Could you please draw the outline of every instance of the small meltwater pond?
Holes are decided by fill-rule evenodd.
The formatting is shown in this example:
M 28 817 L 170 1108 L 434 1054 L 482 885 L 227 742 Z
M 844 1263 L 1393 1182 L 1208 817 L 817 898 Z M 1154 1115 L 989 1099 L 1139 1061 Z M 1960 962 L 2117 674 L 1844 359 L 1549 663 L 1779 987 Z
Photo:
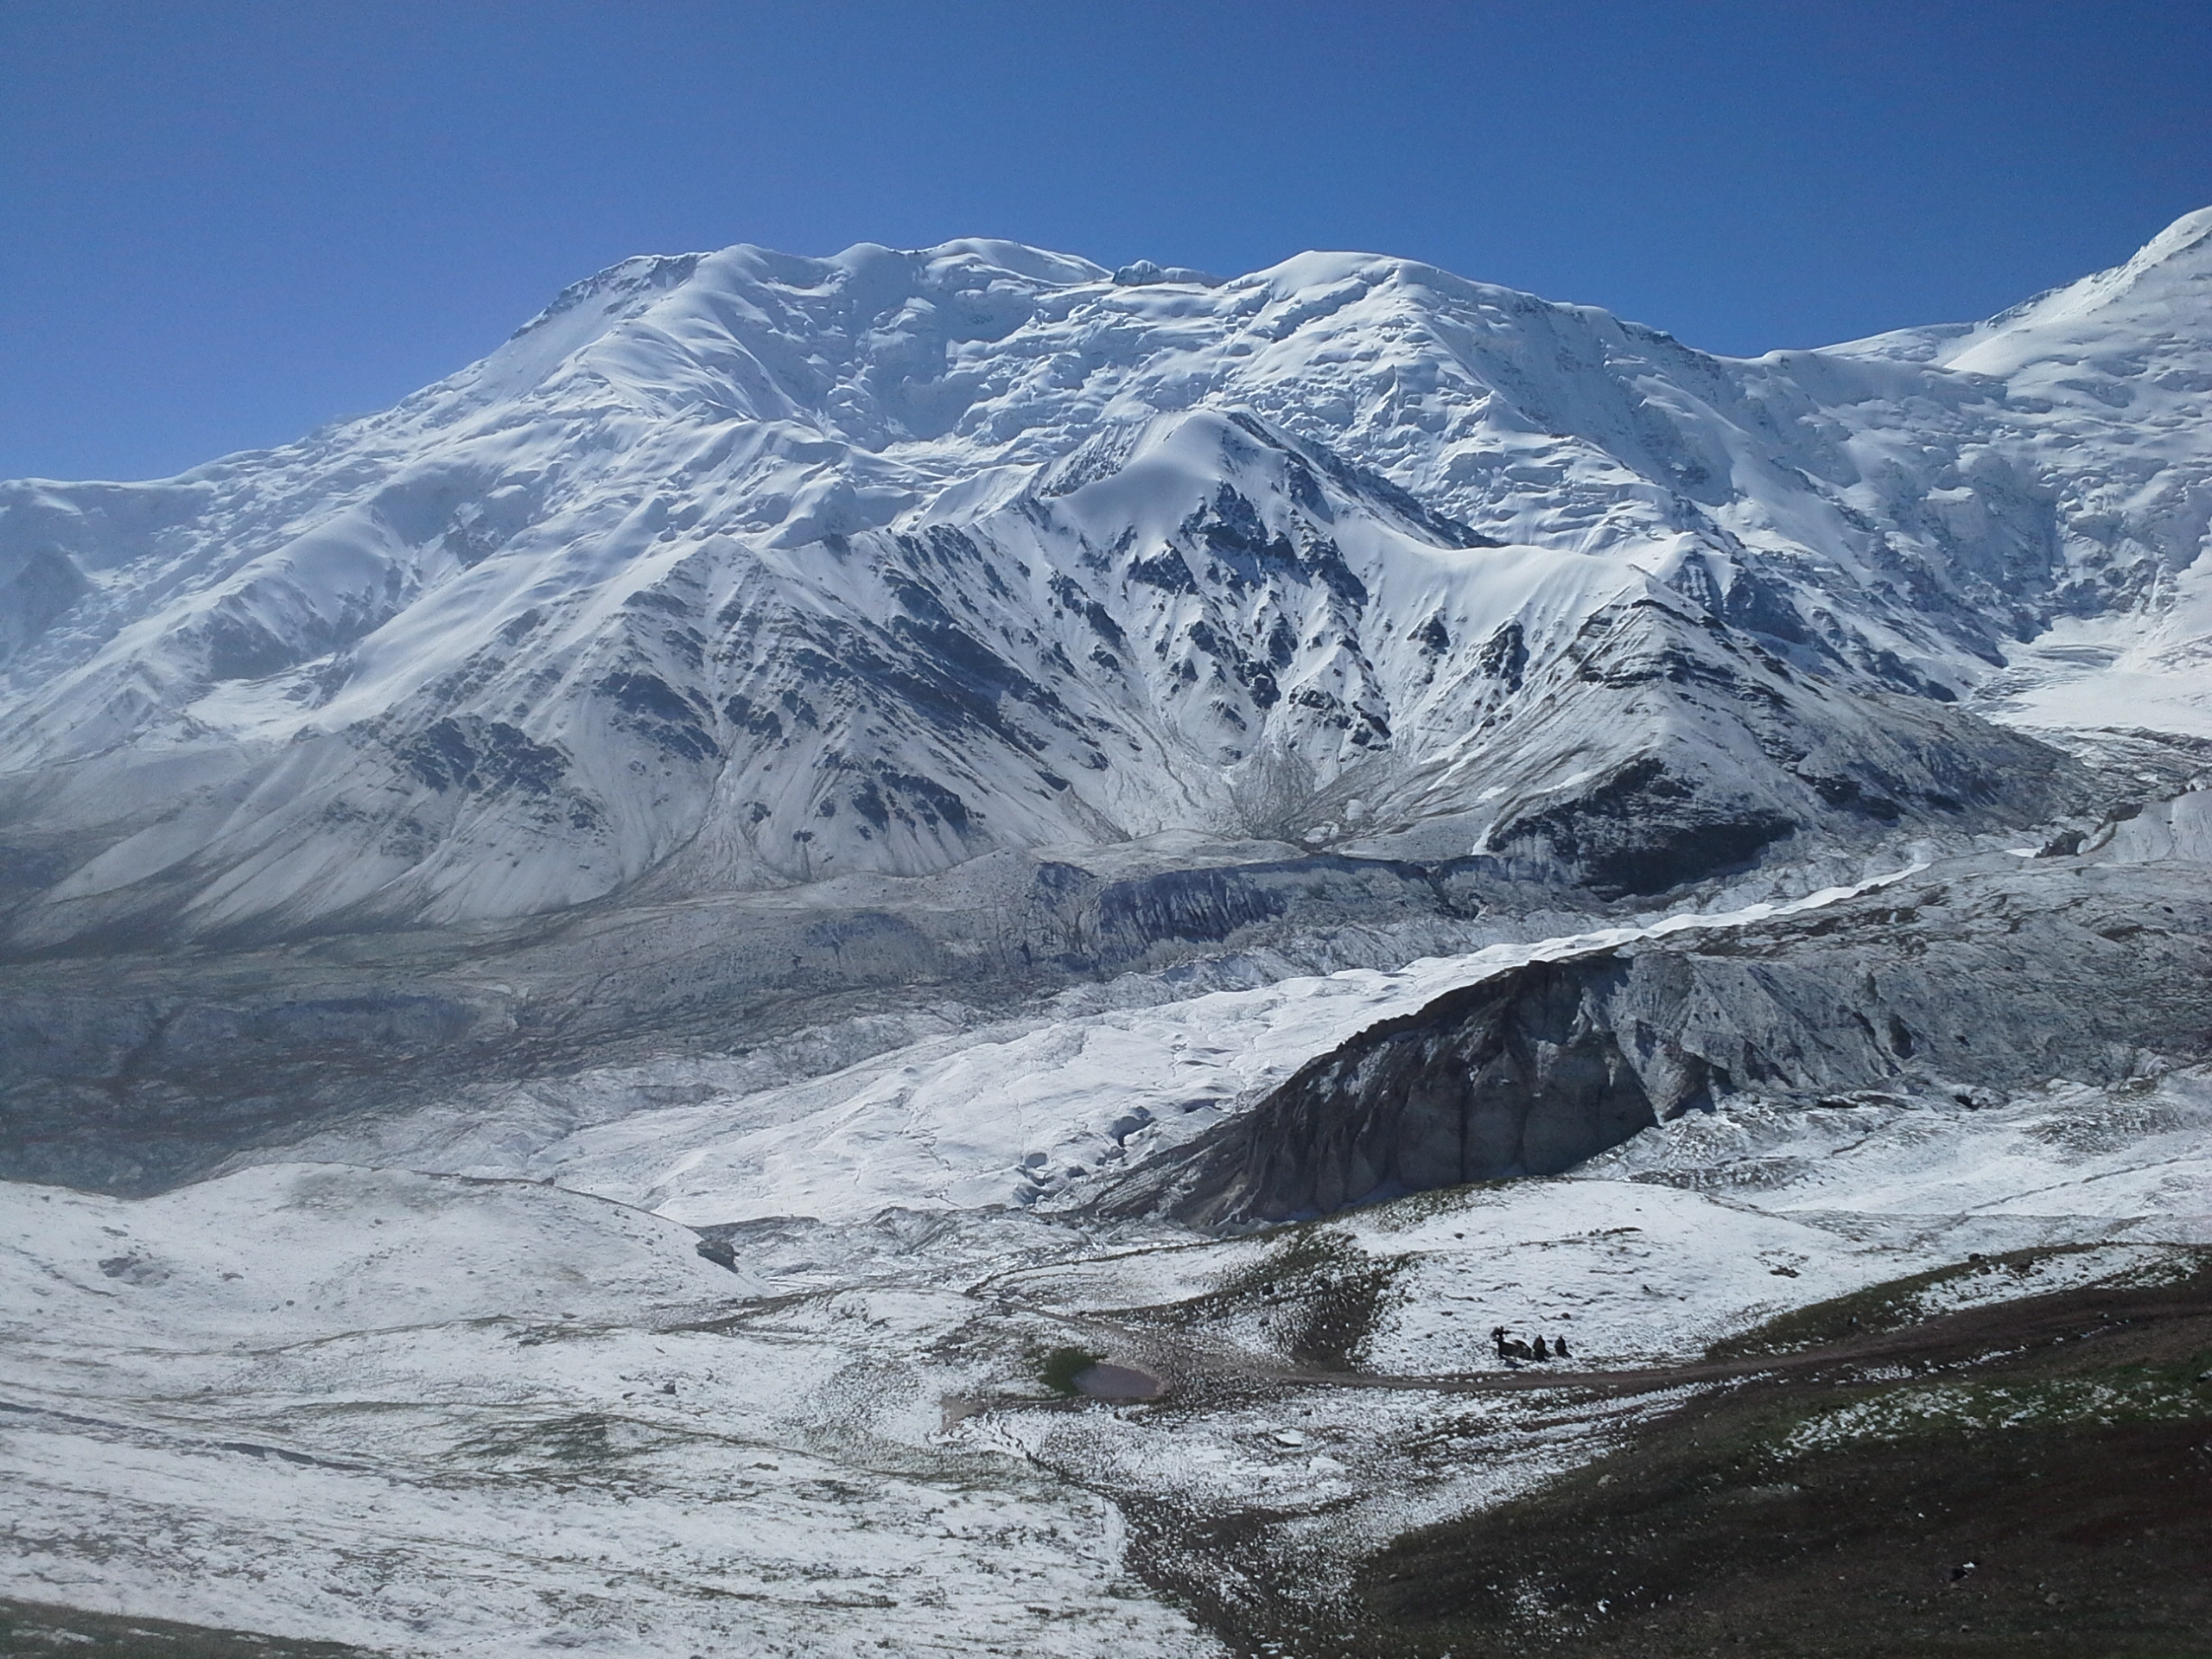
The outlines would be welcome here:
M 1161 1380 L 1140 1369 L 1110 1363 L 1098 1363 L 1077 1374 L 1071 1380 L 1074 1389 L 1085 1397 L 1114 1402 L 1135 1402 L 1158 1400 L 1166 1393 L 1166 1386 Z

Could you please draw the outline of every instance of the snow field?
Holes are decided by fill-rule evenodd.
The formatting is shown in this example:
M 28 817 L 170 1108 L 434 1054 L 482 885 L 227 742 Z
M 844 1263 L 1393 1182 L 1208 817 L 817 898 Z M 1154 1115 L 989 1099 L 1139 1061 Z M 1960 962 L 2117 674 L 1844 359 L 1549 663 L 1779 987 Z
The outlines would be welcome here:
M 1469 1394 L 1459 1381 L 1509 1380 L 1487 1338 L 1491 1325 L 1571 1339 L 1574 1370 L 1660 1365 L 1803 1303 L 1961 1261 L 1967 1250 L 2094 1243 L 2014 1272 L 1950 1274 L 1921 1294 L 1927 1313 L 2090 1281 L 2136 1282 L 2174 1269 L 2159 1241 L 2202 1236 L 2188 1204 L 2206 1079 L 2177 1072 L 2114 1091 L 2066 1089 L 1979 1112 L 1904 1105 L 1779 1115 L 1747 1103 L 1647 1133 L 1577 1176 L 1429 1193 L 1303 1228 L 1219 1243 L 1082 1225 L 1009 1208 L 751 1221 L 730 1232 L 741 1273 L 702 1261 L 687 1227 L 559 1187 L 320 1166 L 266 1166 L 137 1202 L 23 1186 L 0 1188 L 9 1269 L 0 1285 L 0 1459 L 14 1494 L 0 1587 L 24 1599 L 360 1642 L 404 1654 L 499 1656 L 567 1645 L 611 1653 L 860 1654 L 884 1639 L 911 1651 L 1209 1652 L 1209 1643 L 1132 1578 L 1117 1504 L 1193 1518 L 1257 1503 L 1291 1516 L 1273 1547 L 1307 1552 L 1313 1593 L 1326 1594 L 1355 1553 L 1408 1527 L 1501 1501 L 1602 1453 L 1676 1393 L 1591 1402 L 1546 1386 Z M 1373 1316 L 1357 1358 L 1381 1386 L 1325 1379 L 1281 1347 L 1300 1300 L 1373 1271 Z M 1042 1401 L 1037 1356 L 1066 1344 L 1154 1369 L 1172 1388 L 1156 1406 Z M 1337 1244 L 1277 1271 L 1313 1236 Z
M 13 1186 L 1 1190 L 15 1246 L 0 1376 L 0 1452 L 18 1498 L 0 1562 L 4 1593 L 113 1611 L 359 1642 L 402 1653 L 510 1655 L 558 1645 L 642 1656 L 707 1645 L 728 1653 L 964 1651 L 997 1641 L 1052 1654 L 1211 1650 L 1177 1615 L 1122 1585 L 1109 1560 L 1099 1501 L 1001 1457 L 942 1439 L 944 1395 L 1017 1377 L 1027 1333 L 1000 1334 L 965 1360 L 929 1351 L 974 1319 L 974 1307 L 928 1285 L 798 1298 L 701 1261 L 688 1230 L 575 1194 L 338 1168 L 259 1169 L 139 1204 Z M 311 1258 L 278 1287 L 307 1294 L 243 1308 L 214 1263 L 245 1260 L 250 1276 L 289 1251 Z M 86 1258 L 119 1231 L 167 1276 L 110 1280 Z

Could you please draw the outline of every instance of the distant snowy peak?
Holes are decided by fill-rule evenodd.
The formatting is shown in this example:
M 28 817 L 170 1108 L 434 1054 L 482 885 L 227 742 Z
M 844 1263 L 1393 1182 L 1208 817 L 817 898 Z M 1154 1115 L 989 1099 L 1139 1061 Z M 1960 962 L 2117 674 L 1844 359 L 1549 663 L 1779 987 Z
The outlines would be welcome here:
M 2039 357 L 2065 354 L 2107 339 L 2158 351 L 2212 351 L 2212 207 L 2178 219 L 2124 264 L 2047 291 L 1980 322 L 1895 331 L 1828 348 L 1834 354 L 1893 359 L 2002 378 Z
M 2206 336 L 2205 308 L 2212 283 L 2212 207 L 2178 219 L 2124 264 L 2089 276 L 2004 313 L 1985 326 L 1990 334 L 2050 334 L 2095 320 L 2107 326 L 2133 328 L 2155 337 L 2162 332 L 2202 343 Z M 1973 367 L 1953 357 L 1950 366 Z

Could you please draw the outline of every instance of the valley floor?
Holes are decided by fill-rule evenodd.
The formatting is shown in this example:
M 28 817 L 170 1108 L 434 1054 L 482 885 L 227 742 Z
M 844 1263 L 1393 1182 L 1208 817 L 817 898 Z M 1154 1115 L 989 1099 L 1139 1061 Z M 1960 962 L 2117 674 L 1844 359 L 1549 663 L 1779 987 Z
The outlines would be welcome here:
M 1570 1177 L 1457 1188 L 1231 1241 L 993 1208 L 723 1228 L 731 1267 L 705 1260 L 688 1227 L 545 1184 L 315 1165 L 264 1166 L 144 1201 L 9 1185 L 0 1447 L 11 1497 L 0 1546 L 10 1651 L 286 1655 L 327 1642 L 404 1655 L 1033 1652 L 1440 1652 L 1478 1632 L 1537 1651 L 1681 1651 L 2041 1653 L 2036 1630 L 2068 1630 L 2097 1652 L 2191 1653 L 2192 1593 L 2172 1586 L 2206 1514 L 2212 1076 L 2186 1071 L 2101 1090 L 2064 1085 L 1995 1108 L 1897 1100 L 1784 1114 L 1747 1108 L 1657 1128 Z M 1154 1402 L 1061 1395 L 1046 1380 L 1063 1350 L 1141 1370 L 1166 1385 Z M 1563 1365 L 1501 1360 L 1491 1331 L 1570 1338 Z M 1802 1645 L 1827 1608 L 1848 1608 L 1828 1649 Z M 204 1632 L 134 1637 L 112 1620 L 168 1620 Z

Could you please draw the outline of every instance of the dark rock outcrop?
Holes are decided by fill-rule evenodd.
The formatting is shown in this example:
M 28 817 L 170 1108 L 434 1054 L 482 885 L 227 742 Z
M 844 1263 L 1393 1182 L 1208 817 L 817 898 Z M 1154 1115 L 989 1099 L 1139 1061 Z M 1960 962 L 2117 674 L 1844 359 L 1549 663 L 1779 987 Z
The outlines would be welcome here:
M 1561 1172 L 1660 1121 L 1739 1091 L 1810 1107 L 1871 1090 L 1962 1109 L 2060 1077 L 2105 1084 L 2212 1052 L 2212 868 L 2181 860 L 2132 867 L 2081 860 L 2055 868 L 2037 860 L 2032 867 L 1964 862 L 1942 880 L 1929 875 L 1824 909 L 1523 966 L 1442 995 L 1415 1014 L 1380 1023 L 1311 1062 L 1255 1104 L 1175 1154 L 1135 1171 L 1103 1201 L 1109 1213 L 1164 1212 L 1203 1227 L 1281 1221 L 1465 1181 Z
M 1608 996 L 1629 974 L 1629 963 L 1612 957 L 1528 965 L 1440 998 L 1414 1014 L 1381 1023 L 1303 1068 L 1252 1111 L 1203 1145 L 1174 1208 L 1180 1219 L 1202 1224 L 1284 1220 L 1437 1187 L 1496 1177 L 1556 1174 L 1704 1096 L 1706 1067 L 1692 1056 L 1652 1069 L 1656 1079 L 1670 1070 L 1675 1088 L 1655 1096 L 1616 1039 L 1604 1009 Z

